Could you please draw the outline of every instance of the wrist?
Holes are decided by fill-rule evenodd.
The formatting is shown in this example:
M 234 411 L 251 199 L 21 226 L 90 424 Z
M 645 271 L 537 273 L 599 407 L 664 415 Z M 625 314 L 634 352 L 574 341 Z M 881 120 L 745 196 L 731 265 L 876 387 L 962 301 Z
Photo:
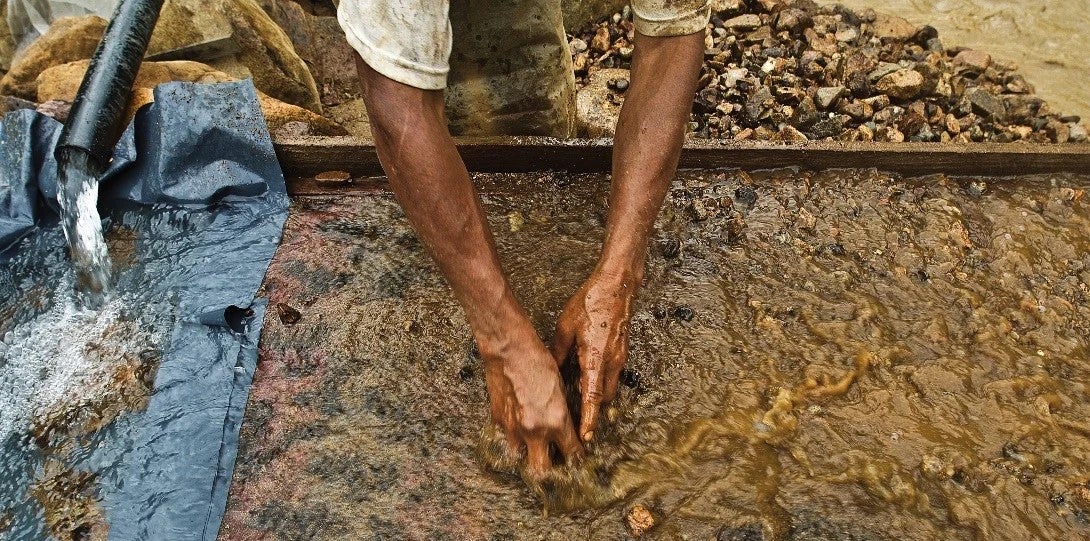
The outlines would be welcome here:
M 521 348 L 530 340 L 540 340 L 528 316 L 511 294 L 487 313 L 479 315 L 476 322 L 471 325 L 474 337 L 478 345 L 482 358 L 486 360 L 504 359 L 511 357 L 512 352 Z

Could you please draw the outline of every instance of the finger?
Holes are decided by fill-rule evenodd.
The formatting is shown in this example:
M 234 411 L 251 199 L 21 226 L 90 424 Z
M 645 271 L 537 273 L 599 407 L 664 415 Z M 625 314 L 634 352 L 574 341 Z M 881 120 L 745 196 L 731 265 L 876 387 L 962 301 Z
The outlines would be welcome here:
M 604 391 L 604 403 L 612 402 L 616 397 L 618 392 L 620 377 L 627 359 L 628 351 L 628 347 L 626 342 L 622 342 L 617 353 L 613 357 L 610 363 L 608 363 L 609 368 Z
M 563 366 L 574 343 L 575 337 L 575 333 L 573 327 L 561 321 L 557 325 L 556 331 L 551 344 L 551 352 L 559 367 Z
M 581 419 L 579 433 L 584 443 L 592 440 L 596 426 L 603 394 L 602 365 L 600 352 L 590 348 L 581 348 L 579 353 L 580 363 L 583 368 L 580 381 L 582 398 Z
M 532 440 L 527 440 L 527 466 L 530 476 L 535 479 L 541 479 L 550 468 L 552 464 L 548 449 L 548 442 L 541 439 L 534 439 Z
M 572 424 L 570 419 L 567 419 L 563 428 L 555 441 L 562 454 L 569 463 L 582 458 L 584 451 L 581 443 Z

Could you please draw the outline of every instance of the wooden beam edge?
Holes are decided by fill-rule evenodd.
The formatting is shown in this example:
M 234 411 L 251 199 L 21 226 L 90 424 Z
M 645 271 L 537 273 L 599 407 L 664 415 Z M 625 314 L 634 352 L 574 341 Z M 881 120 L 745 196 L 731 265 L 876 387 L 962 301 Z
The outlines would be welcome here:
M 822 141 L 787 144 L 753 141 L 687 140 L 679 166 L 686 169 L 738 168 L 750 170 L 795 167 L 810 170 L 869 168 L 912 176 L 943 173 L 958 176 L 1015 176 L 1031 174 L 1069 172 L 1090 174 L 1090 144 L 1035 145 L 1023 143 L 873 143 Z M 457 144 L 469 171 L 477 172 L 525 172 L 549 170 L 566 170 L 576 172 L 607 172 L 611 166 L 612 141 L 608 139 L 559 139 L 547 137 L 458 138 Z M 274 145 L 283 169 L 289 178 L 311 176 L 328 170 L 343 170 L 362 177 L 383 174 L 371 139 L 352 137 L 291 137 L 275 139 Z

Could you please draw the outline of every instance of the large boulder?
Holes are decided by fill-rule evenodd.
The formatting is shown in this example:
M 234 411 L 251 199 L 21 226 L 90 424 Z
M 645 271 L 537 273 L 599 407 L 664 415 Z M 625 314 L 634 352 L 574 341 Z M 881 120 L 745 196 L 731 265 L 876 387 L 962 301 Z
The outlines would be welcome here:
M 360 83 L 355 63 L 356 53 L 348 43 L 336 17 L 327 15 L 316 15 L 300 4 L 292 0 L 261 0 L 263 8 L 285 32 L 291 41 L 296 52 L 309 68 L 318 87 L 323 107 L 336 106 L 359 98 L 361 91 Z M 308 9 L 315 10 L 324 6 L 311 3 Z
M 315 80 L 307 66 L 296 52 L 287 34 L 273 21 L 256 0 L 166 0 L 149 48 L 150 55 L 230 36 L 238 47 L 238 53 L 233 56 L 209 60 L 210 65 L 237 77 L 251 76 L 258 90 L 282 101 L 300 106 L 317 113 L 321 113 L 321 104 Z
M 153 100 L 152 88 L 160 84 L 172 81 L 184 81 L 202 83 L 212 83 L 238 80 L 232 76 L 201 63 L 189 61 L 171 61 L 167 62 L 145 62 L 138 73 L 132 100 L 127 114 L 130 120 L 139 108 Z M 288 124 L 293 122 L 307 124 L 310 134 L 335 136 L 347 135 L 346 130 L 325 118 L 301 107 L 286 103 L 259 92 L 259 100 L 270 130 L 275 133 Z M 45 102 L 50 100 L 73 101 L 89 65 L 89 60 L 82 60 L 48 69 L 37 78 L 38 101 Z
M 576 118 L 579 136 L 594 138 L 613 137 L 622 102 L 620 95 L 609 87 L 616 86 L 617 81 L 623 80 L 627 81 L 630 76 L 629 70 L 610 68 L 598 70 L 591 74 L 586 85 L 578 91 L 576 101 Z
M 0 94 L 14 95 L 25 99 L 34 100 L 37 94 L 36 81 L 39 74 L 52 67 L 78 60 L 89 59 L 93 54 L 106 28 L 107 21 L 97 16 L 63 18 L 56 20 L 45 35 L 35 41 L 15 59 L 9 71 L 0 81 Z
M 0 0 L 0 75 L 4 74 L 10 69 L 15 49 L 15 41 L 7 21 L 7 0 Z

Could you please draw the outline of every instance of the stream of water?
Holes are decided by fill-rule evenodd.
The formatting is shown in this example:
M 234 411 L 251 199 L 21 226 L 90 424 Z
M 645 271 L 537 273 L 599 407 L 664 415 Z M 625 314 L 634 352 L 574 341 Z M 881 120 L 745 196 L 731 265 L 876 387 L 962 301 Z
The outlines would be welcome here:
M 76 274 L 75 287 L 79 300 L 87 306 L 96 307 L 103 304 L 109 291 L 111 263 L 102 228 L 102 221 L 98 210 L 99 180 L 101 170 L 90 155 L 80 150 L 72 149 L 62 153 L 58 160 L 58 197 L 62 215 L 61 224 L 70 249 L 71 261 Z

